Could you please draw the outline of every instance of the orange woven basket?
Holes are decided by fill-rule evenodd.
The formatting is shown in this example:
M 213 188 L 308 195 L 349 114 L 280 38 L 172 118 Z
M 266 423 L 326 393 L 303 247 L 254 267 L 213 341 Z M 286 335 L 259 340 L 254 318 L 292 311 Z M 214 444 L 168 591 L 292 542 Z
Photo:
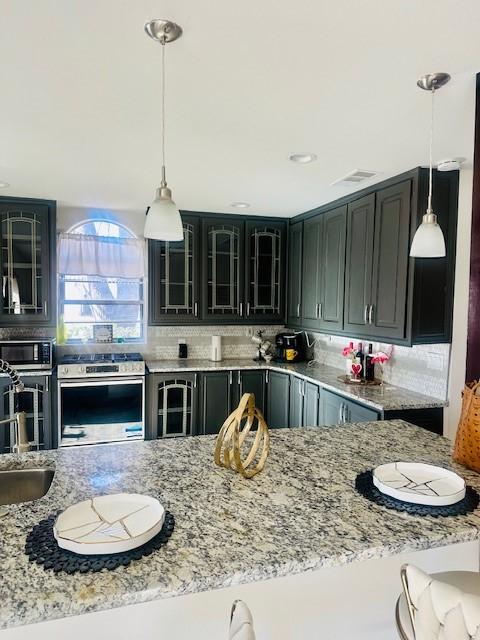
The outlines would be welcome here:
M 457 431 L 453 455 L 453 459 L 457 462 L 474 471 L 480 472 L 480 381 L 476 381 L 466 384 L 462 395 L 463 399 L 461 415 Z

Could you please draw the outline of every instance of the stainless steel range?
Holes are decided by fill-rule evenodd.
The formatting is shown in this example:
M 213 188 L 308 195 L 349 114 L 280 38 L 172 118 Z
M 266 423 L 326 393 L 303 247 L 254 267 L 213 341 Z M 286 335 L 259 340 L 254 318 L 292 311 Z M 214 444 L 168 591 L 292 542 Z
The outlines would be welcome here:
M 145 423 L 145 364 L 140 353 L 117 353 L 113 354 L 85 354 L 63 356 L 58 365 L 59 446 L 69 446 L 108 443 L 144 439 Z

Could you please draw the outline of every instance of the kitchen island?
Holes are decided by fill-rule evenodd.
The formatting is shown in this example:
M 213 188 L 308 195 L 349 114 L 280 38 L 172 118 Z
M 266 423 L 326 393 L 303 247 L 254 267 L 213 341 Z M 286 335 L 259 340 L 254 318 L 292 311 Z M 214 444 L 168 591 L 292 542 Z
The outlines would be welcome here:
M 382 508 L 367 501 L 353 489 L 357 472 L 399 459 L 427 462 L 455 468 L 473 486 L 480 490 L 480 477 L 451 463 L 449 441 L 399 420 L 329 427 L 288 429 L 271 431 L 271 452 L 264 471 L 250 481 L 213 465 L 214 436 L 80 448 L 0 457 L 0 469 L 46 466 L 55 467 L 55 476 L 48 494 L 37 502 L 11 506 L 0 522 L 0 636 L 5 640 L 41 639 L 57 637 L 82 638 L 219 638 L 225 638 L 229 603 L 239 596 L 253 609 L 259 638 L 394 638 L 394 599 L 400 588 L 398 569 L 403 560 L 414 561 L 426 570 L 470 569 L 478 571 L 480 523 L 477 513 L 449 518 L 415 517 Z M 112 572 L 92 574 L 55 574 L 29 561 L 23 550 L 28 531 L 42 518 L 89 496 L 125 491 L 157 496 L 176 518 L 175 532 L 166 546 L 149 556 Z

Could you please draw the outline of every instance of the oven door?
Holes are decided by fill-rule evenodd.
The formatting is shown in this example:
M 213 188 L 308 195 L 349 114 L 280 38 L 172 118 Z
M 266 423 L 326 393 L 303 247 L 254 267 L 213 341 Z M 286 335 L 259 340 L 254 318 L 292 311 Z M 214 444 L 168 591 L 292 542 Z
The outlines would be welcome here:
M 144 414 L 145 398 L 144 377 L 122 378 L 111 379 L 107 378 L 58 381 L 59 423 L 59 446 L 68 446 L 107 443 L 144 439 Z

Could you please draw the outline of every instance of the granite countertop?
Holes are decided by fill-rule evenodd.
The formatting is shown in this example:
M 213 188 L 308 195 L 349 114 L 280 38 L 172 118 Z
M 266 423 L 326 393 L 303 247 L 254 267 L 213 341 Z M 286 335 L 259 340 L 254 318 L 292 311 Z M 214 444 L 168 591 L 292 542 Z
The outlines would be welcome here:
M 150 373 L 168 372 L 242 369 L 267 369 L 273 371 L 288 372 L 296 376 L 318 384 L 325 388 L 338 393 L 379 411 L 437 408 L 447 406 L 447 401 L 424 395 L 413 391 L 387 384 L 380 386 L 355 386 L 347 384 L 339 380 L 339 376 L 344 375 L 344 371 L 327 365 L 300 363 L 257 363 L 250 359 L 226 359 L 219 362 L 214 362 L 207 360 L 185 360 L 172 360 L 146 361 Z
M 476 513 L 448 518 L 417 517 L 385 509 L 367 501 L 353 489 L 357 472 L 400 459 L 428 462 L 456 469 L 469 483 L 480 490 L 480 476 L 451 463 L 449 441 L 402 421 L 388 421 L 328 427 L 271 430 L 271 452 L 264 471 L 250 480 L 213 465 L 214 436 L 80 448 L 0 457 L 0 470 L 15 467 L 56 466 L 55 476 L 49 494 L 36 502 L 9 506 L 7 515 L 0 519 L 0 628 L 4 628 L 235 585 L 402 553 L 480 539 L 480 519 Z M 93 574 L 57 575 L 29 561 L 23 550 L 28 531 L 45 516 L 90 496 L 122 491 L 139 492 L 158 497 L 176 518 L 176 527 L 167 545 L 150 556 L 115 571 Z

